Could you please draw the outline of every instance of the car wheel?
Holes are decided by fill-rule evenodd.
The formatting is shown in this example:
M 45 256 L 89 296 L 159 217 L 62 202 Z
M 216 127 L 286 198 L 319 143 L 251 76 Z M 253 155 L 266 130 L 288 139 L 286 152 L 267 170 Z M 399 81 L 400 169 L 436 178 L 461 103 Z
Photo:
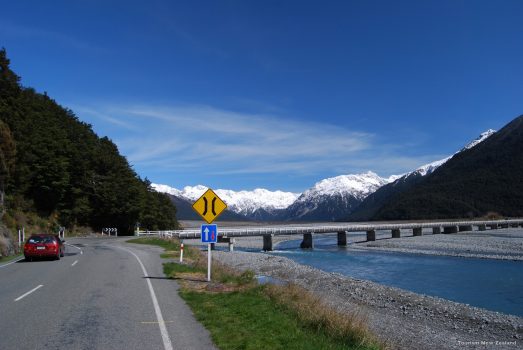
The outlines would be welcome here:
M 26 255 L 25 260 L 26 261 L 32 262 L 33 258 L 32 260 L 32 257 L 27 257 Z

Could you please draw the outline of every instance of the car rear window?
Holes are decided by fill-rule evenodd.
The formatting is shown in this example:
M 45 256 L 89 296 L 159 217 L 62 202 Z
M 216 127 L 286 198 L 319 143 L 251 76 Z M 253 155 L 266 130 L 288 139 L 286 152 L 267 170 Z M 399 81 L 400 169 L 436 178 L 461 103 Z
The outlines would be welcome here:
M 31 237 L 28 241 L 28 243 L 54 243 L 55 241 L 53 237 L 37 236 L 33 236 L 35 237 Z

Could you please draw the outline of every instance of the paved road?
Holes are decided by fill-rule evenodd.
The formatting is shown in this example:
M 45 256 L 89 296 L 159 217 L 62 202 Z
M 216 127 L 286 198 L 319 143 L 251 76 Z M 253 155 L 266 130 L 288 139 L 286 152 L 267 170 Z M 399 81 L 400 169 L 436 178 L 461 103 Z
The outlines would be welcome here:
M 4 266 L 0 265 L 0 349 L 141 349 L 214 349 L 208 332 L 194 318 L 189 308 L 177 294 L 178 285 L 175 281 L 164 278 L 159 248 L 125 243 L 125 238 L 85 238 L 67 240 L 66 256 L 58 261 L 45 261 L 27 262 L 23 260 Z

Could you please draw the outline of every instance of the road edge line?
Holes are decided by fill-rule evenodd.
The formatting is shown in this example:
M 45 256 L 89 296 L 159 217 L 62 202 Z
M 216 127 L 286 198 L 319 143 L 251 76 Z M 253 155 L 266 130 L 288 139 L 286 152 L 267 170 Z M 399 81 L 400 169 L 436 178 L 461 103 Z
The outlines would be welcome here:
M 1 265 L 0 264 L 0 268 L 2 268 L 9 265 L 13 264 L 26 258 L 22 256 L 22 257 L 19 258 L 15 260 L 5 264 Z
M 155 311 L 161 334 L 165 350 L 173 350 L 172 344 L 170 339 L 160 307 L 153 287 L 148 275 L 147 271 L 144 265 L 140 259 L 135 253 L 128 249 L 123 247 L 116 247 L 128 252 L 134 256 L 137 260 L 141 267 L 148 286 Z
M 64 245 L 73 247 L 79 250 L 80 250 L 80 254 L 83 255 L 83 250 L 80 248 L 72 244 L 64 243 Z

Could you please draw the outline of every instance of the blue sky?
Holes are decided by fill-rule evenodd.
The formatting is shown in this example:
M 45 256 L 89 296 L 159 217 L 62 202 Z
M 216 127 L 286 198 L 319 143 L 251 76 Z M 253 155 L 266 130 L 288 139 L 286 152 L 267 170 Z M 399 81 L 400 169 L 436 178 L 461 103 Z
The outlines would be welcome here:
M 323 178 L 371 170 L 382 176 L 401 173 L 453 153 L 488 128 L 498 129 L 523 112 L 523 46 L 523 1 L 440 0 L 436 1 L 121 1 L 17 1 L 2 4 L 0 15 L 0 45 L 6 48 L 14 69 L 22 78 L 22 84 L 44 91 L 62 105 L 72 109 L 80 119 L 91 124 L 98 135 L 111 137 L 141 177 L 176 187 L 203 184 L 214 188 L 251 189 L 259 187 L 301 192 Z

